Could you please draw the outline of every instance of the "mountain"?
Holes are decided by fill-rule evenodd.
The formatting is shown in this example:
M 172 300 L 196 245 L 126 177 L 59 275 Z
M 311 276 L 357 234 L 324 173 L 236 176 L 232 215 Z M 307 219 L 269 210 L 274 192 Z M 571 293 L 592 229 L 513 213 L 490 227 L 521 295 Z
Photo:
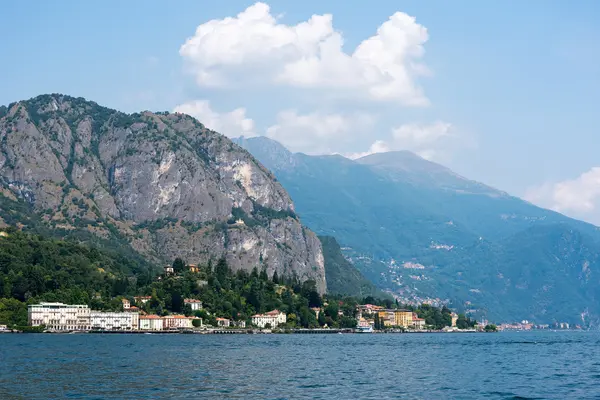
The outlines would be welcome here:
M 381 298 L 389 297 L 389 295 L 385 294 L 376 288 L 374 284 L 364 277 L 358 269 L 349 261 L 343 255 L 340 246 L 334 237 L 328 236 L 320 236 L 319 238 L 322 244 L 324 254 L 327 285 L 328 293 L 347 296 L 356 296 L 363 298 L 370 296 Z
M 94 237 L 108 246 L 112 244 L 159 264 L 180 257 L 191 263 L 203 263 L 223 255 L 233 269 L 266 268 L 269 275 L 277 271 L 279 276 L 296 276 L 302 281 L 314 279 L 321 294 L 326 287 L 322 247 L 316 235 L 300 223 L 290 197 L 270 172 L 257 162 L 249 153 L 218 133 L 209 130 L 192 117 L 181 114 L 147 112 L 126 114 L 100 106 L 93 102 L 53 93 L 14 103 L 0 110 L 0 188 L 3 198 L 0 202 L 0 224 L 35 225 L 55 233 L 60 232 L 67 236 Z
M 267 137 L 236 140 L 271 170 L 291 195 L 304 222 L 318 234 L 334 236 L 344 248 L 345 256 L 354 262 L 364 275 L 381 288 L 391 290 L 404 301 L 448 302 L 454 307 L 475 316 L 504 321 L 527 319 L 542 322 L 566 321 L 576 323 L 597 321 L 600 316 L 600 304 L 595 293 L 600 293 L 600 232 L 597 227 L 536 206 L 481 183 L 467 179 L 442 166 L 405 151 L 375 154 L 353 161 L 340 156 L 311 156 L 291 152 Z

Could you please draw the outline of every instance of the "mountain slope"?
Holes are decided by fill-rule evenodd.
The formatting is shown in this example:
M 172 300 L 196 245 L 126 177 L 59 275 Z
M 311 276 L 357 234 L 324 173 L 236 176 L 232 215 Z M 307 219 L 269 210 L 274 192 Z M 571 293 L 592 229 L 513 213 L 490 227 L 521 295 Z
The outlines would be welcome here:
M 581 314 L 588 315 L 587 320 L 600 315 L 600 305 L 594 294 L 600 290 L 599 266 L 594 261 L 600 252 L 600 234 L 597 227 L 538 207 L 483 184 L 466 179 L 444 167 L 407 152 L 376 154 L 354 161 L 338 156 L 311 156 L 291 153 L 266 138 L 253 138 L 238 141 L 274 173 L 293 198 L 303 221 L 320 235 L 333 235 L 347 249 L 345 253 L 366 276 L 380 287 L 390 289 L 406 301 L 429 299 L 442 302 L 446 300 L 459 309 L 498 320 L 528 319 L 551 322 L 555 319 L 581 323 Z M 574 270 L 586 268 L 586 280 L 581 280 Z M 583 248 L 577 243 L 577 237 L 585 238 Z
M 187 115 L 145 112 L 127 115 L 79 98 L 55 94 L 42 96 L 9 105 L 0 120 L 0 189 L 6 197 L 23 200 L 30 204 L 50 230 L 89 231 L 100 237 L 113 237 L 155 262 L 167 262 L 179 256 L 192 263 L 202 263 L 216 257 L 225 256 L 229 265 L 236 269 L 266 268 L 270 275 L 276 270 L 280 276 L 295 275 L 301 280 L 314 279 L 322 293 L 326 286 L 321 244 L 316 236 L 300 224 L 290 197 L 269 171 L 260 165 L 249 153 Z M 0 215 L 8 215 L 10 210 L 3 209 Z
M 343 255 L 339 245 L 335 238 L 328 236 L 320 236 L 319 238 L 322 244 L 325 262 L 325 267 L 328 293 L 362 298 L 370 296 L 382 298 L 387 296 L 380 291 L 355 268 Z

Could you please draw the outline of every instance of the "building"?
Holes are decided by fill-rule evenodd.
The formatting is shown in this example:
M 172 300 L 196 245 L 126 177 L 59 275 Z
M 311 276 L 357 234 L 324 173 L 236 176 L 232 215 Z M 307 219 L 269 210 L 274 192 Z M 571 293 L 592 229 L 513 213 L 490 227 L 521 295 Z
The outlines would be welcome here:
M 452 321 L 451 325 L 452 327 L 456 327 L 458 325 L 456 325 L 458 318 L 458 314 L 457 314 L 454 312 L 452 312 L 451 315 L 451 321 Z
M 164 326 L 164 322 L 162 318 L 157 315 L 143 315 L 139 317 L 139 329 L 142 330 L 159 331 L 163 330 Z
M 183 315 L 171 315 L 163 317 L 164 330 L 181 329 L 189 329 L 193 328 L 192 320 L 196 318 L 191 317 L 187 317 Z
M 192 311 L 194 311 L 201 310 L 203 306 L 202 301 L 194 299 L 184 299 L 184 305 L 188 305 L 190 306 Z
M 251 317 L 252 323 L 254 325 L 261 328 L 266 328 L 267 324 L 272 328 L 273 328 L 281 324 L 285 324 L 287 320 L 286 314 L 278 310 L 274 310 L 264 314 L 256 314 Z
M 199 267 L 197 265 L 193 264 L 189 264 L 188 266 L 187 264 L 188 271 L 192 273 L 198 273 L 199 271 Z
M 232 320 L 231 325 L 239 328 L 246 328 L 246 321 L 241 320 L 239 321 L 233 321 Z
M 113 312 L 91 311 L 90 316 L 90 321 L 91 329 L 98 330 L 121 331 L 127 331 L 138 330 L 139 326 L 139 314 L 134 312 Z
M 139 306 L 140 305 L 146 304 L 149 300 L 150 301 L 152 297 L 150 296 L 138 296 L 134 297 L 135 304 Z
M 173 275 L 175 273 L 174 269 L 172 265 L 166 265 L 164 268 L 164 274 L 167 275 Z
M 216 318 L 217 324 L 217 326 L 222 327 L 229 327 L 231 326 L 231 322 L 229 319 L 223 318 Z
M 318 319 L 321 311 L 321 309 L 317 307 L 314 307 L 310 309 L 315 313 L 317 319 Z
M 131 308 L 131 304 L 129 300 L 124 298 L 122 300 L 122 305 L 124 310 L 129 310 Z
M 419 318 L 417 314 L 415 313 L 413 313 L 412 321 L 412 325 L 414 328 L 415 329 L 420 330 L 425 328 L 425 319 Z
M 394 310 L 394 325 L 402 327 L 407 328 L 413 325 L 413 312 L 406 310 Z
M 54 303 L 45 302 L 28 306 L 28 324 L 31 326 L 45 326 L 48 330 L 55 331 L 84 331 L 90 329 L 90 310 L 87 305 L 69 305 L 61 303 Z
M 399 326 L 396 324 L 395 317 L 395 310 L 385 310 L 385 309 L 377 312 L 380 321 L 383 321 L 384 326 L 388 327 L 389 326 Z
M 6 325 L 0 325 L 0 332 L 3 332 L 8 331 L 8 326 Z
M 357 318 L 359 319 L 366 315 L 367 316 L 373 316 L 379 312 L 380 311 L 384 309 L 384 307 L 374 305 L 370 304 L 367 304 L 363 305 L 358 305 L 357 308 Z

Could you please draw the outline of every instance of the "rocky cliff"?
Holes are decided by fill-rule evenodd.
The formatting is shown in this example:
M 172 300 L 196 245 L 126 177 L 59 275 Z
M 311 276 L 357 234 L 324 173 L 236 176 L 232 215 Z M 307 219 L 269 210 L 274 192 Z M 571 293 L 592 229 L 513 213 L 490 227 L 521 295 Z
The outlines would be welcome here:
M 163 263 L 179 256 L 190 262 L 199 263 L 224 255 L 234 269 L 266 268 L 269 274 L 295 275 L 301 280 L 314 279 L 321 293 L 326 288 L 322 248 L 318 238 L 300 223 L 290 197 L 270 172 L 263 167 L 247 152 L 223 136 L 207 129 L 197 120 L 182 114 L 144 112 L 128 115 L 82 99 L 59 95 L 45 95 L 0 108 L 0 189 L 5 197 L 23 200 L 32 205 L 50 228 L 66 230 L 87 230 L 100 237 L 117 236 L 146 257 Z

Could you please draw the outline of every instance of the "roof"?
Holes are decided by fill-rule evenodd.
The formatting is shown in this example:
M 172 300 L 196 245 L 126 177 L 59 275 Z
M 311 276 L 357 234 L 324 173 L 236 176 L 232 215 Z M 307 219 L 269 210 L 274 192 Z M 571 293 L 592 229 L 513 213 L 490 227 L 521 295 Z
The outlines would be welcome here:
M 153 297 L 149 296 L 134 296 L 134 299 L 150 299 Z
M 201 303 L 202 301 L 195 299 L 184 299 L 184 303 Z
M 219 318 L 221 317 L 215 319 L 218 321 L 226 321 L 230 319 L 225 318 Z
M 140 316 L 140 319 L 160 319 L 162 318 L 157 315 L 143 315 L 145 316 Z
M 266 315 L 270 316 L 279 315 L 281 312 L 278 310 L 273 310 L 271 311 L 266 313 Z

